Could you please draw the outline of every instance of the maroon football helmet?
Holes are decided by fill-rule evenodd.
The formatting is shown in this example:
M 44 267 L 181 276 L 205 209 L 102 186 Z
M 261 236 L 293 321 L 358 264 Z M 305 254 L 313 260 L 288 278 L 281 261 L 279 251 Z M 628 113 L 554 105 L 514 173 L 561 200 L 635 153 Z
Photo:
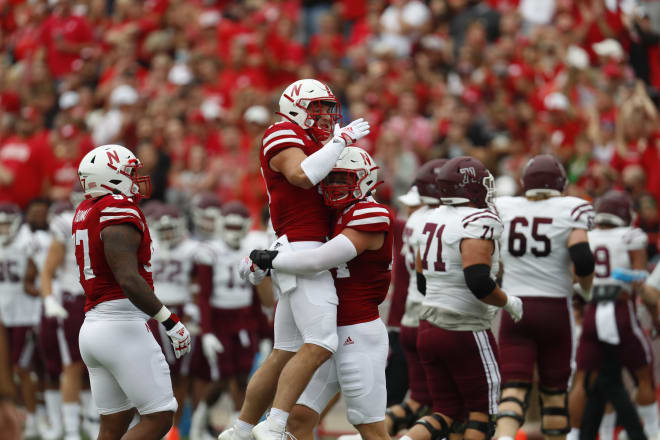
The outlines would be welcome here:
M 235 200 L 224 203 L 221 209 L 222 216 L 221 225 L 221 233 L 224 240 L 232 247 L 236 248 L 240 247 L 241 240 L 246 236 L 251 226 L 252 222 L 249 211 L 245 205 L 240 201 Z
M 421 166 L 416 175 L 413 185 L 416 186 L 422 203 L 430 205 L 440 205 L 440 195 L 436 179 L 440 169 L 447 163 L 448 159 L 434 159 L 427 162 Z
M 490 208 L 494 191 L 494 178 L 486 167 L 477 159 L 467 156 L 463 156 L 448 160 L 444 166 L 439 170 L 436 177 L 441 203 L 448 205 L 457 205 L 471 202 L 478 208 Z
M 22 219 L 22 214 L 20 208 L 16 205 L 12 203 L 5 203 L 0 203 L 0 245 L 6 245 L 12 240 L 17 233 L 20 227 Z
M 155 199 L 151 199 L 142 204 L 141 207 L 143 213 L 149 222 L 151 220 L 156 212 L 157 212 L 165 205 L 160 201 Z
M 214 237 L 220 233 L 221 209 L 222 203 L 215 193 L 209 191 L 200 193 L 193 197 L 192 202 L 192 216 L 196 234 L 205 239 L 209 239 Z
M 55 216 L 68 211 L 74 211 L 74 207 L 70 201 L 66 200 L 62 200 L 54 203 L 50 206 L 48 211 L 49 221 Z
M 594 223 L 597 224 L 606 224 L 616 226 L 627 226 L 632 223 L 633 213 L 632 202 L 627 193 L 615 190 L 610 190 L 596 201 Z
M 160 206 L 156 206 L 151 214 L 150 219 L 151 227 L 153 228 L 155 236 L 159 242 L 171 247 L 183 240 L 186 234 L 186 227 L 185 220 L 177 207 L 173 205 L 161 204 Z
M 531 158 L 524 167 L 523 174 L 521 181 L 526 196 L 532 196 L 541 194 L 560 195 L 564 190 L 567 183 L 566 173 L 563 166 L 554 156 L 547 154 L 542 154 Z

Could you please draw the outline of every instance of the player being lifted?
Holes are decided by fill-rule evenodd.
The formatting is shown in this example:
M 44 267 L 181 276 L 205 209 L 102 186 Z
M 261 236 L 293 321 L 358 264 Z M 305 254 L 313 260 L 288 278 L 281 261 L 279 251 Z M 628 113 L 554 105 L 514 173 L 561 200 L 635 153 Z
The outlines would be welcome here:
M 151 316 L 164 325 L 178 358 L 190 350 L 190 335 L 177 316 L 169 311 L 154 295 L 151 268 L 151 236 L 144 216 L 137 204 L 140 197 L 150 193 L 149 177 L 138 177 L 139 160 L 127 148 L 117 145 L 105 145 L 94 149 L 82 159 L 78 172 L 86 199 L 78 206 L 73 220 L 72 231 L 81 284 L 86 296 L 85 319 L 80 331 L 79 340 L 81 355 L 89 371 L 92 394 L 101 415 L 99 439 L 160 439 L 170 429 L 177 404 L 173 394 L 169 368 L 166 359 L 146 323 Z M 127 432 L 135 407 L 142 417 L 139 423 Z
M 273 269 L 277 271 L 304 275 L 334 268 L 333 272 L 339 301 L 337 312 L 337 330 L 339 341 L 337 352 L 318 369 L 297 403 L 289 420 L 289 428 L 294 437 L 300 440 L 314 439 L 313 430 L 318 423 L 321 413 L 332 398 L 341 390 L 347 403 L 347 417 L 365 439 L 388 439 L 384 423 L 387 393 L 385 378 L 385 371 L 388 349 L 387 331 L 379 316 L 378 307 L 387 294 L 391 276 L 393 230 L 394 216 L 387 207 L 374 201 L 371 195 L 378 182 L 376 165 L 368 153 L 358 147 L 346 147 L 334 168 L 321 184 L 325 202 L 333 211 L 333 238 L 318 248 L 291 252 L 270 250 L 252 252 L 245 266 L 250 266 L 250 259 L 263 270 Z
M 279 114 L 284 119 L 266 129 L 260 154 L 261 170 L 268 190 L 271 219 L 280 246 L 297 250 L 319 247 L 330 234 L 328 210 L 316 186 L 332 169 L 343 149 L 369 133 L 369 124 L 361 118 L 340 129 L 340 104 L 326 84 L 312 79 L 298 80 L 286 88 L 279 101 Z M 258 440 L 280 439 L 284 433 L 289 413 L 314 373 L 337 350 L 336 315 L 337 296 L 330 271 L 324 271 L 311 275 L 290 276 L 286 282 L 274 279 L 275 287 L 281 295 L 275 312 L 274 349 L 249 382 L 241 414 L 233 427 L 223 432 L 218 438 L 246 440 L 252 435 Z M 272 401 L 272 408 L 267 419 L 255 427 L 259 420 Z
M 508 295 L 496 285 L 494 279 L 499 267 L 499 239 L 502 232 L 502 222 L 492 208 L 493 176 L 479 161 L 470 157 L 458 157 L 448 161 L 439 171 L 436 180 L 441 200 L 440 206 L 424 215 L 421 233 L 417 235 L 419 249 L 417 254 L 418 288 L 425 296 L 420 313 L 417 347 L 433 403 L 433 414 L 418 420 L 402 439 L 435 440 L 447 437 L 456 432 L 459 425 L 464 426 L 466 439 L 488 439 L 494 434 L 490 416 L 497 412 L 500 381 L 495 341 L 490 330 L 492 320 L 498 308 L 503 307 L 516 322 L 522 317 L 522 304 L 519 298 Z
M 500 368 L 502 376 L 502 396 L 497 417 L 497 439 L 512 440 L 523 423 L 533 382 L 535 363 L 539 373 L 539 395 L 542 418 L 541 433 L 550 438 L 564 438 L 570 429 L 568 417 L 567 393 L 574 362 L 574 328 L 572 304 L 573 281 L 573 268 L 582 292 L 589 292 L 593 278 L 594 262 L 587 238 L 587 231 L 592 224 L 593 212 L 591 204 L 581 198 L 562 196 L 567 180 L 563 167 L 552 155 L 538 155 L 529 160 L 524 169 L 521 181 L 524 192 L 522 197 L 498 197 L 494 201 L 504 225 L 501 256 L 504 269 L 502 288 L 523 300 L 524 318 L 516 324 L 509 316 L 502 316 L 499 334 Z

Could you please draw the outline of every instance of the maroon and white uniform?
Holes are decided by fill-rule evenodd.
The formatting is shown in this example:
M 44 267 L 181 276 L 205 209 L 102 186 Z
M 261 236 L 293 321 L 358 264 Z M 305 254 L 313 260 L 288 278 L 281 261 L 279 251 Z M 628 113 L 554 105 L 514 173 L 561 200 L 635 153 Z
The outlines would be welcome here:
M 385 241 L 379 250 L 366 250 L 353 259 L 333 270 L 339 299 L 337 332 L 339 339 L 339 346 L 336 353 L 317 370 L 298 402 L 320 413 L 335 394 L 341 391 L 347 403 L 347 418 L 353 425 L 371 423 L 384 420 L 387 396 L 385 376 L 388 348 L 388 337 L 386 328 L 379 316 L 378 306 L 386 297 L 391 278 L 394 215 L 387 207 L 369 198 L 358 202 L 345 209 L 336 220 L 332 235 L 337 236 L 346 228 L 367 232 L 385 232 Z
M 147 323 L 149 317 L 128 300 L 114 277 L 105 257 L 101 232 L 107 226 L 125 224 L 133 226 L 141 233 L 142 237 L 137 256 L 139 273 L 149 285 L 153 286 L 151 271 L 151 239 L 144 215 L 133 200 L 122 195 L 107 195 L 83 201 L 77 208 L 72 227 L 76 259 L 79 269 L 79 278 L 86 296 L 85 319 L 80 332 L 79 341 L 82 358 L 89 370 L 92 395 L 101 414 L 110 414 L 136 407 L 140 414 L 177 410 L 177 403 L 173 395 L 168 364 Z
M 509 314 L 503 312 L 499 333 L 500 368 L 504 382 L 513 381 L 533 382 L 534 364 L 538 369 L 540 385 L 547 388 L 567 389 L 575 363 L 574 321 L 571 302 L 573 273 L 567 243 L 569 236 L 574 229 L 588 230 L 593 220 L 593 209 L 591 204 L 580 198 L 565 196 L 558 196 L 536 201 L 521 197 L 499 197 L 494 200 L 504 224 L 504 230 L 501 241 L 502 247 L 502 261 L 504 268 L 502 287 L 508 294 L 520 297 L 523 302 L 524 312 L 522 320 L 515 324 Z
M 417 237 L 424 275 L 426 279 L 426 295 L 422 303 L 417 346 L 421 362 L 425 370 L 428 384 L 433 402 L 433 411 L 462 421 L 470 411 L 494 414 L 497 410 L 499 396 L 500 378 L 495 340 L 490 330 L 497 308 L 486 304 L 478 299 L 466 285 L 462 268 L 461 243 L 463 239 L 492 239 L 495 245 L 491 261 L 491 277 L 495 278 L 499 268 L 499 248 L 498 241 L 502 232 L 502 224 L 497 214 L 489 210 L 460 206 L 441 206 L 424 214 L 423 225 Z
M 628 285 L 611 277 L 612 271 L 617 268 L 624 269 L 631 269 L 629 251 L 645 250 L 647 245 L 647 235 L 641 229 L 626 226 L 609 229 L 596 229 L 588 233 L 589 242 L 595 261 L 594 279 L 592 293 L 592 302 L 586 305 L 578 348 L 577 363 L 580 370 L 593 370 L 599 368 L 601 352 L 600 343 L 606 343 L 618 346 L 619 354 L 622 364 L 630 370 L 633 371 L 651 363 L 652 357 L 650 342 L 643 332 L 637 317 L 635 299 Z M 622 286 L 622 292 L 616 300 L 606 300 L 598 301 L 595 296 L 598 286 L 617 285 Z
M 272 158 L 287 148 L 299 148 L 308 156 L 319 150 L 323 146 L 316 142 L 300 126 L 288 121 L 284 121 L 271 125 L 264 133 L 260 155 L 261 170 L 268 191 L 271 220 L 279 241 L 274 244 L 280 252 L 319 247 L 326 239 L 330 232 L 330 222 L 329 209 L 324 203 L 323 198 L 317 187 L 305 189 L 294 186 L 287 181 L 284 175 L 271 169 L 269 163 Z M 284 289 L 282 280 L 275 271 L 273 278 L 275 291 L 280 295 L 274 318 L 274 348 L 296 352 L 303 343 L 311 343 L 325 348 L 334 353 L 337 348 L 336 318 L 337 314 L 336 307 L 338 300 L 332 277 L 329 271 L 324 271 L 311 275 L 296 275 L 293 282 L 287 282 Z

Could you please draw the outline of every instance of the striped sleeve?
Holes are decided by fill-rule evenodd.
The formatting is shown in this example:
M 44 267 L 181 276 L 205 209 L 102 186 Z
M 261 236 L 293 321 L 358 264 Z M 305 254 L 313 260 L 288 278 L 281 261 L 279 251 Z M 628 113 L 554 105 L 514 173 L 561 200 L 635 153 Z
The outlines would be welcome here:
M 262 153 L 267 161 L 286 148 L 303 148 L 305 144 L 293 124 L 287 123 L 282 124 L 276 124 L 267 130 L 262 140 Z
M 108 226 L 127 223 L 132 224 L 137 227 L 140 232 L 144 232 L 145 226 L 139 209 L 135 204 L 124 198 L 112 198 L 110 203 L 100 208 L 99 215 L 99 222 L 101 229 Z
M 503 229 L 503 224 L 499 216 L 495 212 L 485 209 L 481 209 L 473 212 L 461 219 L 462 233 L 462 238 L 468 238 L 492 240 L 498 240 L 502 233 Z
M 581 229 L 590 230 L 592 227 L 594 215 L 593 206 L 588 202 L 582 199 L 572 198 L 572 203 L 569 210 L 569 221 L 568 219 L 569 226 L 575 229 Z
M 353 208 L 343 219 L 344 227 L 366 232 L 385 232 L 389 231 L 393 224 L 393 216 L 388 208 L 378 203 L 360 203 Z

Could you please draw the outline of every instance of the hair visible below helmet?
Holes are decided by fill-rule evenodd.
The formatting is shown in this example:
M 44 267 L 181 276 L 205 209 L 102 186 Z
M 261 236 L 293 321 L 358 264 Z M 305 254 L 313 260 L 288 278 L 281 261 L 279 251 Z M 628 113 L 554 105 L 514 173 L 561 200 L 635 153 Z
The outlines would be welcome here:
M 334 167 L 320 185 L 326 205 L 333 207 L 342 207 L 356 201 L 364 198 L 370 194 L 376 186 L 383 182 L 378 180 L 378 167 L 372 157 L 364 150 L 358 147 L 345 147 L 341 153 Z
M 594 223 L 598 225 L 627 226 L 632 223 L 633 215 L 633 209 L 632 202 L 627 193 L 615 190 L 611 190 L 596 200 Z
M 155 208 L 150 217 L 150 227 L 154 230 L 154 234 L 159 243 L 163 243 L 167 246 L 171 247 L 179 243 L 186 236 L 186 227 L 185 220 L 176 206 L 162 204 Z
M 217 237 L 221 234 L 221 220 L 222 216 L 221 209 L 221 202 L 215 193 L 208 191 L 195 195 L 192 199 L 192 216 L 195 233 L 202 239 L 209 239 Z
M 279 100 L 279 114 L 306 130 L 310 130 L 317 141 L 325 141 L 332 136 L 335 124 L 341 122 L 340 103 L 327 85 L 315 79 L 301 79 L 286 87 Z M 320 127 L 320 120 L 324 117 L 330 118 L 324 125 Z M 328 111 L 324 110 L 323 105 L 330 105 Z
M 554 156 L 547 154 L 542 154 L 531 158 L 524 167 L 521 183 L 525 192 L 525 196 L 550 195 L 556 196 L 561 195 L 565 188 L 567 183 L 566 173 L 563 166 Z
M 249 212 L 246 206 L 241 201 L 230 201 L 222 205 L 221 211 L 222 213 L 221 225 L 222 237 L 228 245 L 234 248 L 239 248 L 242 241 L 249 231 L 252 224 L 252 220 Z
M 467 203 L 472 203 L 478 208 L 490 208 L 494 191 L 494 179 L 490 172 L 479 160 L 466 156 L 450 159 L 438 172 L 436 177 L 441 203 L 447 205 L 459 205 Z
M 413 185 L 417 187 L 420 199 L 424 204 L 433 205 L 439 205 L 441 196 L 440 195 L 436 179 L 440 169 L 447 163 L 448 159 L 433 159 L 423 164 L 417 172 Z
M 20 227 L 22 218 L 22 214 L 19 207 L 12 203 L 0 203 L 0 245 L 7 245 L 16 235 Z

